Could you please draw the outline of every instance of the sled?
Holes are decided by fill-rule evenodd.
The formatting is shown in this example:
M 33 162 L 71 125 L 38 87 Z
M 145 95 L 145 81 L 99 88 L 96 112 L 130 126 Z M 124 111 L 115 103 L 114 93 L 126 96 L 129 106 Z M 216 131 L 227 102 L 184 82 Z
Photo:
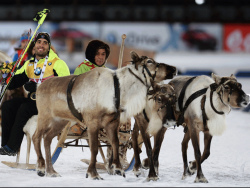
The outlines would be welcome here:
M 68 123 L 63 130 L 58 136 L 58 142 L 56 147 L 52 155 L 52 164 L 56 164 L 55 163 L 59 157 L 63 149 L 63 148 L 72 147 L 90 147 L 87 145 L 80 145 L 78 144 L 80 139 L 83 139 L 88 140 L 88 137 L 86 129 L 81 127 L 77 124 L 72 127 L 70 127 L 70 123 Z M 31 141 L 31 139 L 29 133 L 25 133 L 27 138 L 27 144 L 26 163 L 20 163 L 19 160 L 21 147 L 18 153 L 16 158 L 16 162 L 14 162 L 2 161 L 2 163 L 12 168 L 22 169 L 29 170 L 35 170 L 36 168 L 36 164 L 29 164 Z M 96 164 L 96 168 L 106 170 L 105 166 L 107 163 L 105 156 L 103 152 L 102 147 L 106 147 L 111 145 L 108 144 L 109 139 L 105 136 L 100 139 L 99 144 L 99 154 L 101 154 L 103 161 L 104 162 L 97 162 Z M 129 164 L 125 165 L 124 172 L 132 170 L 135 162 L 134 156 L 133 156 Z M 129 133 L 118 132 L 118 138 L 124 137 L 129 137 L 130 140 L 131 136 L 133 136 Z M 138 142 L 139 148 L 141 148 L 143 143 L 142 135 L 138 135 Z M 81 159 L 81 161 L 87 164 L 89 164 L 90 160 L 86 159 Z M 66 143 L 64 142 L 68 139 L 74 139 L 74 140 Z M 101 145 L 101 142 L 106 143 L 106 145 Z M 121 142 L 125 140 L 119 139 L 120 143 Z M 129 150 L 132 147 L 128 147 Z

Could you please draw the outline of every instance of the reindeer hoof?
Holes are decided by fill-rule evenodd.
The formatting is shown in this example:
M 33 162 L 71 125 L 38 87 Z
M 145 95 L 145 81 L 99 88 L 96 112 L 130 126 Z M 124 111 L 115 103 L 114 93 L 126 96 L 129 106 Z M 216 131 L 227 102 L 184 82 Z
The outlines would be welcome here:
M 90 176 L 91 179 L 94 180 L 103 180 L 103 178 L 102 178 L 97 174 L 96 176 L 92 177 L 90 173 L 86 173 L 86 178 L 88 178 Z
M 133 171 L 134 175 L 137 177 L 139 177 L 141 174 L 140 170 L 135 169 L 135 168 L 134 166 Z
M 37 175 L 41 177 L 45 176 L 45 172 L 43 171 L 38 170 L 37 173 Z
M 196 170 L 196 168 L 194 167 L 192 162 L 189 162 L 190 164 L 187 169 L 187 172 L 186 173 L 190 176 L 194 174 L 195 174 Z
M 134 171 L 134 175 L 137 177 L 141 176 L 141 172 L 139 171 L 135 172 Z
M 122 176 L 125 178 L 126 176 L 125 177 L 125 172 L 123 170 L 117 169 L 116 171 L 115 169 L 115 174 Z
M 104 179 L 100 177 L 97 177 L 93 178 L 93 180 L 102 180 Z
M 204 176 L 200 178 L 196 177 L 195 181 L 193 182 L 196 183 L 208 183 L 208 181 Z
M 115 171 L 114 173 L 114 169 L 112 165 L 109 167 L 109 165 L 107 163 L 106 166 L 105 166 L 109 175 L 114 175 Z
M 183 175 L 181 180 L 185 180 L 187 177 L 187 175 Z
M 160 178 L 156 176 L 157 177 L 147 177 L 146 181 L 148 182 L 152 180 L 152 181 L 156 181 Z

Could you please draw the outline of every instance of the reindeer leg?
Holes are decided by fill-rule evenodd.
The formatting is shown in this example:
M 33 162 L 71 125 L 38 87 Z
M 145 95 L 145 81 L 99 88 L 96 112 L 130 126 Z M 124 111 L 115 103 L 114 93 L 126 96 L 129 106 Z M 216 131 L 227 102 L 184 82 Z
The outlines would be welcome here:
M 150 140 L 150 136 L 146 131 L 143 126 L 141 126 L 139 125 L 140 130 L 143 138 L 143 141 L 145 145 L 148 158 L 149 164 L 149 174 L 147 180 L 148 181 L 152 180 L 155 181 L 159 179 L 157 175 L 156 174 L 154 167 L 153 159 L 152 154 L 152 149 Z
M 158 169 L 159 165 L 159 161 L 158 161 L 160 150 L 164 137 L 165 133 L 167 129 L 168 128 L 163 127 L 157 134 L 158 135 L 154 136 L 154 140 L 153 157 L 154 167 L 157 175 L 159 175 L 159 171 Z M 149 163 L 148 158 L 145 158 L 142 163 L 143 168 L 148 169 L 149 167 Z
M 54 169 L 52 164 L 51 151 L 51 145 L 52 139 L 60 133 L 67 124 L 68 122 L 69 126 L 75 124 L 65 120 L 57 121 L 52 120 L 50 123 L 50 124 L 46 130 L 45 129 L 46 134 L 44 136 L 44 144 L 46 159 L 46 176 L 49 177 L 61 177 Z M 63 136 L 62 134 L 61 136 Z
M 112 168 L 114 168 L 115 173 L 124 177 L 125 177 L 125 173 L 123 169 L 122 168 L 119 158 L 119 154 L 118 152 L 119 146 L 118 133 L 117 135 L 119 123 L 118 117 L 118 119 L 111 122 L 106 125 L 105 129 L 108 137 L 109 137 L 113 151 L 113 161 L 111 167 Z
M 42 154 L 41 149 L 41 140 L 44 133 L 43 129 L 42 131 L 42 126 L 45 125 L 45 126 L 48 125 L 49 121 L 44 119 L 43 117 L 39 117 L 39 114 L 38 116 L 38 121 L 37 128 L 32 138 L 34 146 L 37 156 L 37 160 L 36 169 L 38 176 L 42 176 L 41 177 L 45 175 L 45 161 Z
M 201 154 L 199 144 L 199 131 L 195 129 L 194 125 L 193 127 L 194 122 L 191 126 L 188 126 L 188 129 L 190 129 L 192 145 L 193 145 L 196 162 L 197 168 L 197 174 L 196 178 L 194 182 L 197 183 L 199 182 L 204 183 L 208 183 L 208 182 L 204 175 L 202 171 L 201 164 Z
M 113 150 L 111 146 L 107 148 L 107 153 L 110 153 L 108 155 L 109 157 L 108 158 L 109 160 L 107 164 L 106 163 L 106 168 L 108 172 L 109 175 L 114 175 L 115 174 L 114 169 L 112 166 L 113 158 Z
M 156 174 L 159 175 L 159 169 L 158 171 L 159 165 L 159 155 L 161 147 L 164 137 L 165 133 L 167 129 L 168 128 L 163 127 L 157 134 L 158 135 L 154 136 L 154 142 L 153 157 L 154 166 Z
M 209 131 L 205 131 L 207 132 L 204 132 L 204 149 L 203 154 L 201 158 L 201 164 L 209 157 L 210 153 L 210 149 L 211 145 L 212 137 L 209 133 Z M 195 172 L 196 170 L 196 160 L 195 160 L 191 162 L 188 163 L 190 163 L 188 168 L 190 169 L 188 170 Z
M 44 144 L 46 160 L 46 176 L 49 177 L 61 177 L 60 174 L 57 173 L 54 169 L 52 164 L 51 155 L 51 150 L 50 148 L 52 140 L 57 134 L 53 134 L 52 131 L 49 130 L 48 132 L 49 132 L 44 138 Z
M 89 144 L 91 152 L 91 158 L 89 166 L 87 171 L 86 178 L 88 178 L 90 176 L 91 179 L 98 180 L 103 180 L 99 175 L 96 169 L 96 157 L 98 153 L 98 144 L 99 146 L 98 137 L 99 130 L 98 126 L 93 124 L 92 126 L 88 126 Z
M 184 171 L 183 173 L 182 180 L 186 179 L 187 176 L 191 176 L 193 174 L 189 171 L 187 159 L 187 155 L 188 143 L 190 139 L 190 135 L 189 128 L 188 130 L 185 134 L 182 142 L 182 155 L 184 167 Z
M 138 138 L 137 140 L 138 136 L 139 130 L 137 122 L 135 120 L 135 122 L 132 135 L 132 144 L 134 152 L 135 162 L 133 169 L 134 175 L 137 177 L 139 177 L 141 174 L 140 170 L 139 170 L 141 166 L 141 162 L 139 154 L 139 150 L 140 148 L 138 146 Z

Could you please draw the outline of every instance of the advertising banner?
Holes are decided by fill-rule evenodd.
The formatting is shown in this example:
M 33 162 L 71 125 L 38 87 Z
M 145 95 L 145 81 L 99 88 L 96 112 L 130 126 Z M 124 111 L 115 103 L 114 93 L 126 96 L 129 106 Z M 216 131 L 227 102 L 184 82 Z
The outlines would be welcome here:
M 155 23 L 115 23 L 103 22 L 101 29 L 101 39 L 115 44 L 120 44 L 122 40 L 121 39 L 122 34 L 126 34 L 127 36 L 125 43 L 126 46 L 132 47 L 140 49 L 148 50 L 160 52 L 167 51 L 199 51 L 204 50 L 217 51 L 222 49 L 222 26 L 219 24 L 188 24 L 188 25 L 176 23 L 177 24 Z
M 128 35 L 125 41 L 125 46 L 130 47 L 147 50 L 156 51 L 160 50 L 161 48 L 165 43 L 165 42 L 170 40 L 170 31 L 166 24 L 164 23 L 119 23 L 121 22 L 114 23 L 104 22 L 101 27 L 101 40 L 107 41 L 107 42 L 120 45 L 122 40 L 121 37 L 124 34 Z
M 180 31 L 180 35 L 179 37 L 181 49 L 188 50 L 186 51 L 192 50 L 197 51 L 218 51 L 222 50 L 222 25 L 220 24 L 214 24 L 190 23 L 192 24 L 184 25 L 182 27 L 183 31 Z
M 84 46 L 83 39 L 100 39 L 112 44 L 120 45 L 122 40 L 121 37 L 124 34 L 128 35 L 125 41 L 125 47 L 142 50 L 157 52 L 180 51 L 202 51 L 206 50 L 211 51 L 220 51 L 222 48 L 222 24 L 201 24 L 197 23 L 185 24 L 175 23 L 177 24 L 157 23 L 148 23 L 134 22 L 132 23 L 124 22 L 59 22 L 61 23 L 47 21 L 40 27 L 39 31 L 48 32 L 51 36 L 52 44 L 56 49 L 58 51 L 66 51 L 71 52 L 84 50 Z M 32 21 L 30 22 L 0 22 L 0 50 L 7 52 L 11 47 L 13 50 L 13 45 L 18 46 L 18 41 L 24 31 L 30 29 L 35 30 L 37 23 Z M 239 36 L 246 37 L 245 42 L 241 45 L 248 50 L 247 43 L 250 39 L 242 33 L 241 35 L 236 33 L 233 38 Z M 232 37 L 231 37 L 228 43 L 232 46 L 230 42 Z M 16 42 L 14 45 L 12 41 Z
M 250 52 L 250 25 L 236 24 L 227 24 L 225 25 L 224 26 L 224 40 L 223 48 L 225 51 L 232 52 Z

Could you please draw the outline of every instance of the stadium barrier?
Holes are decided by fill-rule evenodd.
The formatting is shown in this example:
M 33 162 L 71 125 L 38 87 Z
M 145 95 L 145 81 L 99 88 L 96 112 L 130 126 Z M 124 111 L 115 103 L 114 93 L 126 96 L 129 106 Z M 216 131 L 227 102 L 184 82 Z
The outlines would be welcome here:
M 246 78 L 250 78 L 250 70 L 242 70 L 244 71 L 239 71 L 234 75 L 237 77 Z

